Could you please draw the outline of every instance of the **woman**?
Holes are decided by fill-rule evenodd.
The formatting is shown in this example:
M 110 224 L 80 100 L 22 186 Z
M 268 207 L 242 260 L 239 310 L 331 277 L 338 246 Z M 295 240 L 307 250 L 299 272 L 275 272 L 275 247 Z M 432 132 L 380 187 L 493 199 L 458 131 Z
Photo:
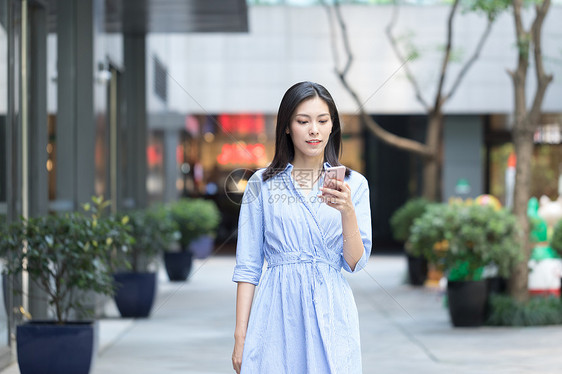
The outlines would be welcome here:
M 237 284 L 235 343 L 232 359 L 235 372 L 245 374 L 352 374 L 361 373 L 361 360 L 358 317 L 351 289 L 341 273 L 341 267 L 350 272 L 356 272 L 365 266 L 371 250 L 371 222 L 368 184 L 365 178 L 357 172 L 346 169 L 345 181 L 337 182 L 337 188 L 323 187 L 323 170 L 328 167 L 340 165 L 338 159 L 341 143 L 341 129 L 337 109 L 329 92 L 321 84 L 302 82 L 290 87 L 282 99 L 277 116 L 275 156 L 268 168 L 258 170 L 250 179 L 243 196 L 238 229 L 237 258 L 233 279 Z M 260 281 L 264 257 L 267 261 L 267 269 Z M 260 283 L 254 302 L 254 289 Z

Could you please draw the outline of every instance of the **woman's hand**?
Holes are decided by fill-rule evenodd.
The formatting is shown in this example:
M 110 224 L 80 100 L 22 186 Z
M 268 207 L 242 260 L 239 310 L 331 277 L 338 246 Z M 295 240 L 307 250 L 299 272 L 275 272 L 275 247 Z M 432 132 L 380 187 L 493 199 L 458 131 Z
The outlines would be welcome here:
M 354 211 L 354 207 L 351 196 L 351 190 L 349 185 L 347 182 L 336 180 L 336 189 L 331 188 L 327 187 L 320 187 L 322 194 L 318 196 L 329 206 L 334 208 L 341 212 L 342 214 Z
M 235 343 L 232 358 L 233 367 L 237 374 L 240 374 L 244 344 L 244 339 L 242 338 L 235 338 Z

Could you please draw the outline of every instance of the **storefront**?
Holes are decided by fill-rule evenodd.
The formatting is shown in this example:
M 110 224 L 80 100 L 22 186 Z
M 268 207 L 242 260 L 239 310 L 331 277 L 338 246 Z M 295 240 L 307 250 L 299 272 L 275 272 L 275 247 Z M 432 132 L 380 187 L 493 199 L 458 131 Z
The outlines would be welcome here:
M 544 195 L 548 196 L 551 200 L 556 200 L 562 193 L 562 114 L 548 113 L 543 115 L 534 137 L 535 145 L 532 162 L 532 174 L 530 188 L 531 195 L 539 198 Z M 513 120 L 510 116 L 500 115 L 487 115 L 486 138 L 487 173 L 486 184 L 486 191 L 499 198 L 503 205 L 510 205 L 510 200 L 513 196 L 515 158 L 513 145 L 510 132 Z

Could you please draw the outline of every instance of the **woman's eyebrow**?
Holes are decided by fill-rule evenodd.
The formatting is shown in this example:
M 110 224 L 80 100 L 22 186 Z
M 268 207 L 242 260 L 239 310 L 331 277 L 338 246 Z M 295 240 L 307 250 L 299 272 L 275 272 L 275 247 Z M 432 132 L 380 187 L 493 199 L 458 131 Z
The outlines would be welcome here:
M 307 114 L 306 114 L 298 113 L 300 114 L 296 114 L 295 117 L 304 117 L 311 118 L 311 116 Z M 321 113 L 323 114 L 319 114 L 318 117 L 327 116 L 331 115 L 328 113 Z

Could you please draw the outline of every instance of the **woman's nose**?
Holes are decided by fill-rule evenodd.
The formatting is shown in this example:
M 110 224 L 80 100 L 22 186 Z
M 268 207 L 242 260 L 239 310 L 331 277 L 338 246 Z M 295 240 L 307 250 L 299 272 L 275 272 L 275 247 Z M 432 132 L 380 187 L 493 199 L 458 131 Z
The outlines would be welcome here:
M 317 134 L 318 132 L 318 126 L 314 120 L 311 124 L 311 126 L 309 130 L 309 133 L 312 134 Z

